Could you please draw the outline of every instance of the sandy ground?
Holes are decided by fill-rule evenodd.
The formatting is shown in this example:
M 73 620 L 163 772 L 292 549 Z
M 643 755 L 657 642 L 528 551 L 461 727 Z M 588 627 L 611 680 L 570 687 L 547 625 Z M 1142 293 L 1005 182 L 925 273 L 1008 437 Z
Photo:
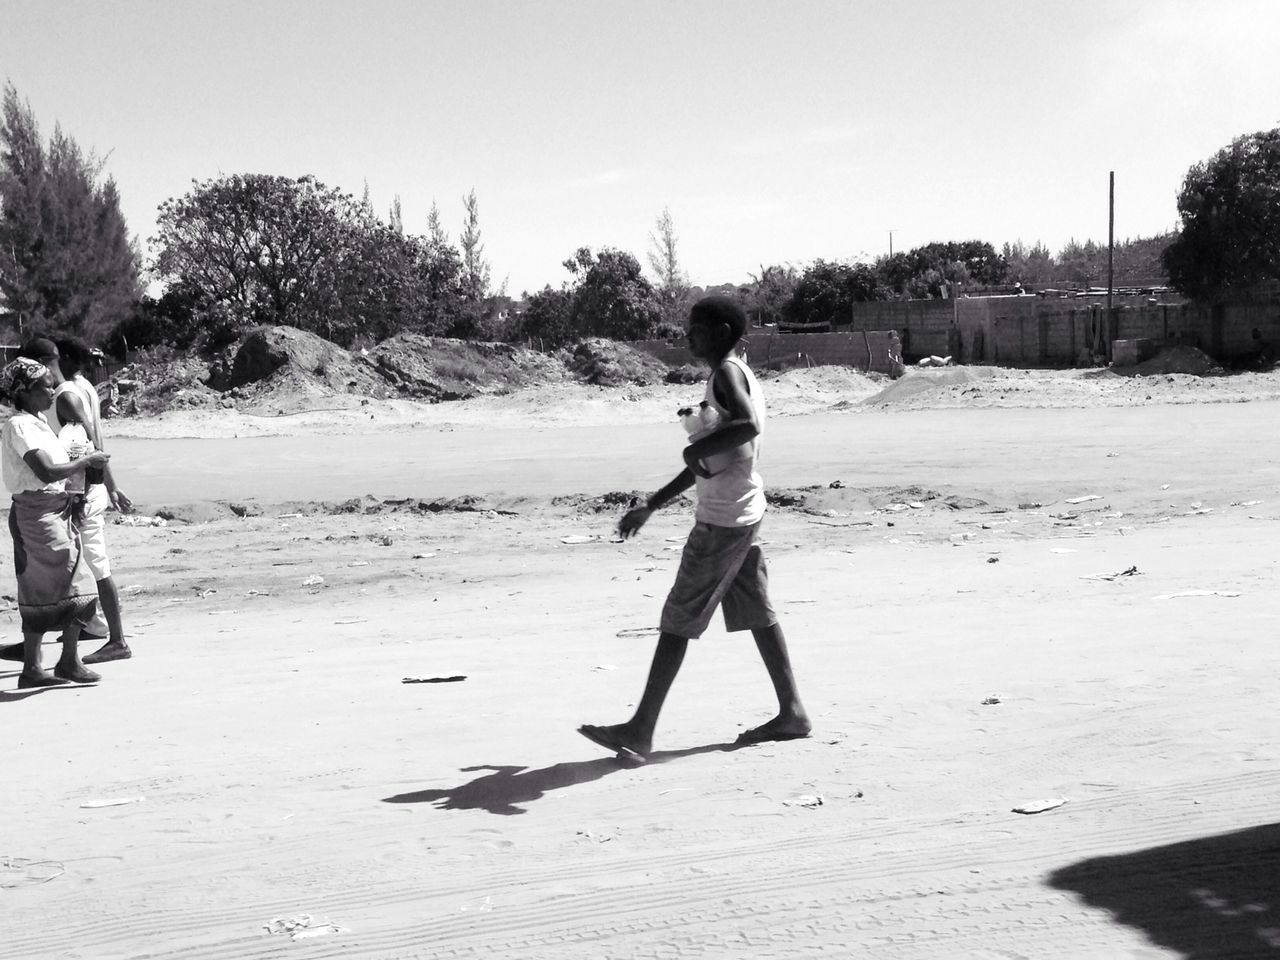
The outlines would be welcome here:
M 623 767 L 573 732 L 578 723 L 623 720 L 639 692 L 690 509 L 673 505 L 627 544 L 611 540 L 619 493 L 651 488 L 672 474 L 682 433 L 671 414 L 697 387 L 636 391 L 560 390 L 434 407 L 393 405 L 270 420 L 201 413 L 114 424 L 117 473 L 146 513 L 178 517 L 165 526 L 112 526 L 113 557 L 137 658 L 107 666 L 97 688 L 16 691 L 16 673 L 0 667 L 8 815 L 0 834 L 0 958 L 655 958 L 678 957 L 1090 958 L 1253 957 L 1280 953 L 1279 748 L 1275 740 L 1277 496 L 1277 383 L 1270 375 L 1203 380 L 942 370 L 892 383 L 824 370 L 771 380 L 766 475 L 775 503 L 764 528 L 774 591 L 816 735 L 808 741 L 734 749 L 737 732 L 771 715 L 771 690 L 748 637 L 714 628 L 692 648 L 659 729 L 659 754 L 644 768 Z M 1066 802 L 1035 815 L 1013 810 L 1045 799 Z

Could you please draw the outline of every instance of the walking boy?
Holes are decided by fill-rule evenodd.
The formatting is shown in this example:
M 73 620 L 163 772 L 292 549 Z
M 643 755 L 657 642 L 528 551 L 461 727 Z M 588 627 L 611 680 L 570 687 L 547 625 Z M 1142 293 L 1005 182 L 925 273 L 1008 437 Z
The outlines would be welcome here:
M 689 639 L 700 637 L 718 606 L 722 607 L 727 631 L 751 630 L 777 696 L 780 712 L 772 719 L 739 735 L 738 743 L 806 738 L 812 729 L 797 691 L 783 634 L 768 597 L 766 565 L 757 539 L 766 501 L 757 465 L 765 408 L 760 385 L 746 364 L 732 353 L 745 331 L 747 318 L 739 305 L 728 297 L 716 296 L 700 299 L 690 310 L 688 337 L 690 353 L 711 367 L 705 399 L 719 414 L 719 427 L 689 444 L 684 451 L 685 469 L 641 506 L 633 508 L 620 520 L 619 533 L 625 539 L 637 533 L 654 512 L 696 484 L 697 506 L 694 526 L 686 542 L 675 581 L 662 612 L 659 640 L 642 697 L 630 721 L 612 726 L 582 725 L 578 731 L 591 741 L 630 760 L 643 760 L 651 752 L 654 728 L 665 699 L 683 661 Z

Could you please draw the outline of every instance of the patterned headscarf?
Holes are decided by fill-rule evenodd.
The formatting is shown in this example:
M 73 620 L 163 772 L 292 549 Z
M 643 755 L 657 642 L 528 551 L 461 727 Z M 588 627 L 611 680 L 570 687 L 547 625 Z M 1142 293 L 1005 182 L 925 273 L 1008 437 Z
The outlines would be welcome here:
M 49 372 L 47 367 L 37 361 L 23 357 L 19 357 L 0 370 L 0 394 L 16 405 L 17 401 L 17 394 L 29 389 L 44 378 Z

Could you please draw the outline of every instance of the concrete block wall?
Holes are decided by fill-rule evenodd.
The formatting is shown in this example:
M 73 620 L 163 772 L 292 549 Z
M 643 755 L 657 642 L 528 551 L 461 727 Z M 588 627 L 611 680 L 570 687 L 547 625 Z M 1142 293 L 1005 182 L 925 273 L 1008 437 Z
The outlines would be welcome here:
M 751 367 L 758 370 L 799 366 L 835 365 L 852 367 L 865 372 L 874 371 L 888 374 L 894 372 L 894 362 L 890 355 L 892 331 L 867 331 L 815 333 L 779 333 L 768 328 L 755 328 L 748 334 L 743 355 Z M 661 340 L 631 342 L 631 346 L 645 351 L 673 367 L 693 362 L 685 346 Z

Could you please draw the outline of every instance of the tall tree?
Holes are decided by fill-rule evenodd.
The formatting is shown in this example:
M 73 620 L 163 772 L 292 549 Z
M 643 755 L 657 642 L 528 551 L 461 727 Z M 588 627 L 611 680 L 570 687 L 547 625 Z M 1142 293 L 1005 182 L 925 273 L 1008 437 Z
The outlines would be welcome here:
M 660 306 L 664 325 L 673 330 L 679 330 L 682 324 L 689 293 L 688 279 L 679 262 L 677 249 L 678 241 L 669 208 L 665 207 L 655 223 L 655 229 L 650 234 L 650 249 L 648 253 L 648 261 L 658 280 L 656 293 Z
M 402 210 L 400 197 L 397 193 L 394 197 L 389 213 L 389 219 L 388 224 L 390 228 L 398 234 L 403 235 L 404 231 L 403 224 Z
M 0 128 L 0 297 L 19 318 L 21 336 L 33 327 L 100 339 L 113 325 L 134 312 L 140 295 L 139 260 L 120 210 L 118 190 L 112 178 L 102 178 L 103 162 L 85 152 L 57 126 L 47 146 L 43 144 L 34 112 L 9 83 L 3 93 L 3 124 Z
M 444 228 L 440 211 L 437 202 L 433 200 L 428 216 L 428 239 L 437 245 L 444 246 L 449 244 L 448 235 Z
M 484 250 L 479 223 L 478 202 L 474 188 L 463 199 L 465 211 L 465 218 L 460 240 L 463 264 L 464 293 L 467 299 L 475 303 L 483 301 L 489 295 L 490 267 L 483 255 Z
M 1176 203 L 1182 226 L 1176 238 L 1168 245 L 1162 258 L 1171 283 L 1185 295 L 1210 298 L 1232 289 L 1280 278 L 1280 127 L 1240 137 L 1207 161 L 1190 167 Z

